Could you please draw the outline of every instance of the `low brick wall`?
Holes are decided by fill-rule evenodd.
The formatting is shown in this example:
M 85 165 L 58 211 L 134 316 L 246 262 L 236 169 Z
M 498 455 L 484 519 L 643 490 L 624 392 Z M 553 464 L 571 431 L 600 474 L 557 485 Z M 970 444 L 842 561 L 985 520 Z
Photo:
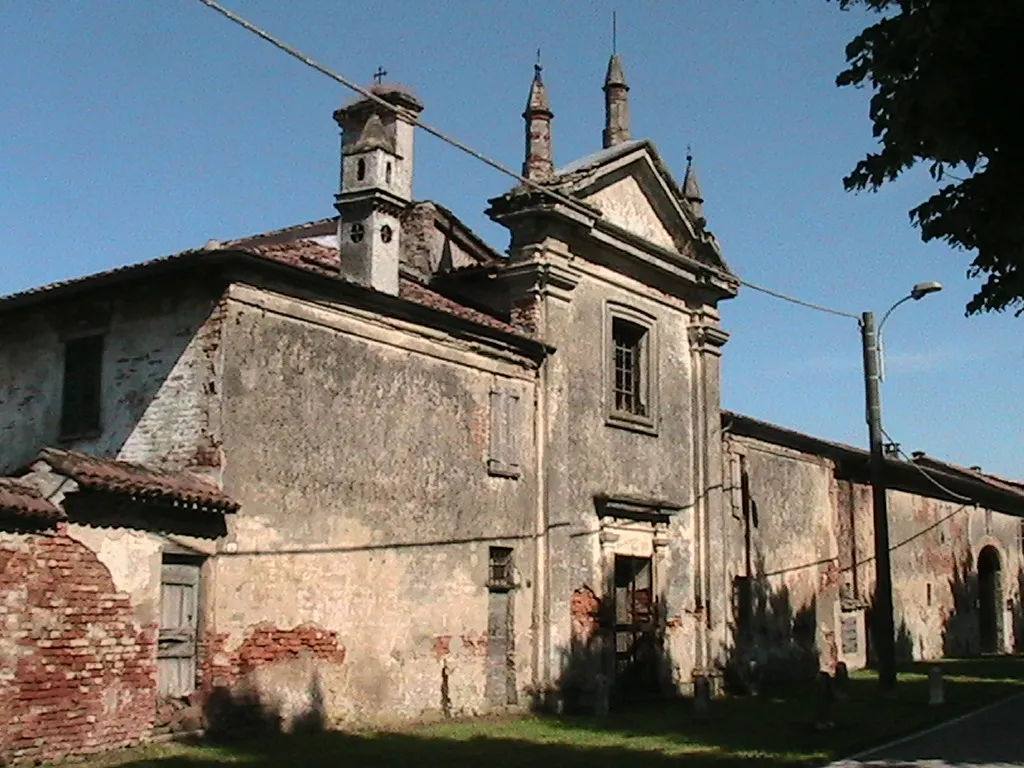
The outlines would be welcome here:
M 109 571 L 89 548 L 60 531 L 53 533 L 0 533 L 0 762 L 19 764 L 91 753 L 137 743 L 151 734 L 156 710 L 156 627 L 136 624 L 128 595 L 117 591 Z

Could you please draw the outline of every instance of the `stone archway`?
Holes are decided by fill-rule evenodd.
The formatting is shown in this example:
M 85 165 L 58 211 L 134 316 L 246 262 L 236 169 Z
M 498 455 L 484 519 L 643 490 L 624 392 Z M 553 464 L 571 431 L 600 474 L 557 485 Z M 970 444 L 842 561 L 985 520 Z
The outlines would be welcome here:
M 995 547 L 989 545 L 982 549 L 978 557 L 978 613 L 980 649 L 982 653 L 995 653 L 1003 651 L 1003 628 L 1001 559 Z

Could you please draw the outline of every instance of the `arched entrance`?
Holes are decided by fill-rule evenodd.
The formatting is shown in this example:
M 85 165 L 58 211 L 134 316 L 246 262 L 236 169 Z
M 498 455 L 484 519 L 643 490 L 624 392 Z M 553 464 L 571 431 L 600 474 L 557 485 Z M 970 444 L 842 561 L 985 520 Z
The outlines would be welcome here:
M 1002 591 L 1001 564 L 998 551 L 992 546 L 986 546 L 981 551 L 978 558 L 979 602 L 978 607 L 980 648 L 982 653 L 995 653 L 1003 650 L 1002 631 Z

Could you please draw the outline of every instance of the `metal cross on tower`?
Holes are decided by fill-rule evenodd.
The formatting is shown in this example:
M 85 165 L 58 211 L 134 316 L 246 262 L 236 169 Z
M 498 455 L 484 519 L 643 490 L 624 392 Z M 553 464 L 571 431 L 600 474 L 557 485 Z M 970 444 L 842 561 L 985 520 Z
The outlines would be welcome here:
M 383 82 L 383 78 L 387 76 L 388 72 L 379 66 L 376 72 L 374 73 L 373 78 L 376 84 L 379 85 Z

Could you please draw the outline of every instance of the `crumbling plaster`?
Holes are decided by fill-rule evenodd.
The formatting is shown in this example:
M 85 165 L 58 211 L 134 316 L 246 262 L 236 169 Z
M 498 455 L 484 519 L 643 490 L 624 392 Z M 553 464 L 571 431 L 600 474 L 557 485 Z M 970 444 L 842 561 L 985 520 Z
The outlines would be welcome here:
M 59 446 L 104 456 L 170 468 L 213 463 L 216 445 L 218 339 L 217 312 L 218 292 L 210 286 L 166 283 L 159 286 L 147 286 L 86 302 L 71 301 L 56 310 L 44 307 L 5 317 L 0 324 L 0 472 L 7 473 L 23 468 L 44 445 Z M 100 434 L 62 443 L 60 431 L 64 338 L 94 332 L 104 333 L 102 428 Z
M 226 455 L 225 490 L 242 503 L 218 559 L 211 597 L 210 628 L 234 648 L 259 621 L 285 628 L 307 622 L 336 633 L 345 661 L 314 664 L 330 716 L 356 721 L 417 716 L 450 707 L 453 712 L 485 711 L 488 547 L 512 546 L 521 582 L 515 592 L 517 679 L 521 686 L 532 679 L 529 664 L 535 487 L 533 424 L 533 366 L 512 354 L 486 351 L 426 329 L 396 327 L 393 322 L 339 306 L 318 305 L 237 285 L 232 291 L 225 324 L 224 434 Z M 490 394 L 493 388 L 516 392 L 523 407 L 514 426 L 523 473 L 518 479 L 490 476 L 487 471 Z M 298 684 L 294 671 L 267 671 L 261 673 L 266 696 L 292 697 Z
M 538 336 L 557 350 L 545 364 L 546 437 L 545 460 L 548 552 L 552 552 L 548 593 L 550 617 L 549 654 L 552 682 L 561 676 L 571 644 L 571 596 L 586 585 L 602 596 L 608 563 L 613 563 L 613 551 L 602 561 L 595 495 L 630 496 L 678 504 L 682 509 L 671 516 L 667 546 L 660 555 L 658 597 L 667 615 L 666 644 L 678 677 L 687 682 L 695 663 L 696 607 L 694 601 L 694 491 L 692 470 L 694 415 L 691 399 L 691 314 L 685 302 L 587 259 L 588 253 L 581 251 L 578 259 L 570 244 L 551 239 L 513 252 L 511 259 L 529 269 L 529 262 L 548 264 L 568 276 L 559 290 L 518 277 L 511 284 L 514 304 L 532 300 Z M 656 410 L 653 426 L 635 429 L 609 424 L 609 313 L 614 306 L 646 315 L 651 325 L 651 391 Z
M 841 595 L 845 584 L 847 603 L 870 607 L 875 580 L 872 500 L 870 486 L 838 477 L 834 466 L 826 460 L 753 438 L 738 437 L 727 440 L 733 466 L 743 454 L 747 466 L 751 501 L 755 504 L 757 523 L 751 536 L 757 573 L 766 574 L 770 590 L 784 589 L 792 608 L 814 604 L 817 623 L 816 641 L 822 667 L 829 668 L 840 659 L 853 668 L 868 661 L 862 650 L 850 658 L 841 651 L 840 620 L 843 614 Z M 892 489 L 888 492 L 891 557 L 898 655 L 904 658 L 931 659 L 979 651 L 977 557 L 985 546 L 994 546 L 1000 555 L 1002 650 L 1013 651 L 1021 633 L 1021 587 L 1020 518 L 968 505 Z M 738 472 L 734 469 L 727 477 L 735 520 L 733 542 L 728 558 L 738 570 L 743 568 L 743 515 L 739 505 Z

